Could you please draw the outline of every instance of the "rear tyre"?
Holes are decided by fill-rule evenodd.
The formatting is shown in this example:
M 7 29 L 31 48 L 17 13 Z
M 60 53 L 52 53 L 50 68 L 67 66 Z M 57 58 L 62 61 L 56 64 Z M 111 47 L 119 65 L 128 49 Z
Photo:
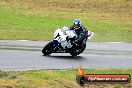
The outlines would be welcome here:
M 73 53 L 69 53 L 73 56 L 77 56 L 77 54 Z
M 72 52 L 70 53 L 72 56 L 76 56 L 83 52 L 85 50 L 86 46 L 85 44 L 82 48 L 82 46 L 74 46 Z
M 75 56 L 79 55 L 76 51 L 78 50 L 74 49 L 73 48 L 72 52 L 69 53 L 73 56 Z

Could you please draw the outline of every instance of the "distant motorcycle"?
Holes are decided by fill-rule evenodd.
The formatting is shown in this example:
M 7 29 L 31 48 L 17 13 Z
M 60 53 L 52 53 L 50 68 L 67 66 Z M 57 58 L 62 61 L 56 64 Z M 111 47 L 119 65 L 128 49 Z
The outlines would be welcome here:
M 85 48 L 81 48 L 80 45 L 77 44 L 73 41 L 77 38 L 77 34 L 72 30 L 69 30 L 69 28 L 64 26 L 62 29 L 58 28 L 55 32 L 54 35 L 54 39 L 44 46 L 43 50 L 42 51 L 42 52 L 45 56 L 50 54 L 53 53 L 69 53 L 73 56 L 77 56 L 78 55 L 84 51 L 86 46 L 83 47 Z

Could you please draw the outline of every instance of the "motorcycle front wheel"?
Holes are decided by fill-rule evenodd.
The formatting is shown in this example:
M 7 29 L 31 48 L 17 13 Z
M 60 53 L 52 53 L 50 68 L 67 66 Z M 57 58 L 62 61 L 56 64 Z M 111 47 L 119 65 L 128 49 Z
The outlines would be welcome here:
M 52 53 L 51 46 L 51 42 L 49 42 L 49 43 L 45 45 L 42 51 L 42 52 L 44 55 L 44 56 L 48 55 Z

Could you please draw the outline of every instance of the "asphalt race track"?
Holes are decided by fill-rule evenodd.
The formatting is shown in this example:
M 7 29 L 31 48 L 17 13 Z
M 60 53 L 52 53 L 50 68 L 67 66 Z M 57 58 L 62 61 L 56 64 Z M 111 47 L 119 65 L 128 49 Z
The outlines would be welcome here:
M 87 47 L 85 51 L 83 53 L 76 57 L 72 57 L 70 54 L 60 53 L 55 53 L 48 56 L 43 56 L 43 53 L 42 55 L 41 51 L 43 47 L 47 42 L 43 41 L 36 41 L 18 40 L 1 40 L 0 43 L 0 69 L 5 70 L 28 70 L 47 69 L 75 69 L 79 67 L 80 65 L 87 69 L 111 69 L 109 68 L 120 69 L 118 68 L 127 69 L 132 68 L 132 43 L 113 42 L 89 42 L 87 43 Z

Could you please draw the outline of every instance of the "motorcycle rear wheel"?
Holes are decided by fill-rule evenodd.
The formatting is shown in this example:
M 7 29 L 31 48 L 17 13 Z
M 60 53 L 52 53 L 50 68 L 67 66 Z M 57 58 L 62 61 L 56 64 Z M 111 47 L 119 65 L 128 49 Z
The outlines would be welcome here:
M 74 48 L 72 52 L 70 53 L 72 56 L 76 56 L 83 52 L 85 50 L 86 46 L 85 44 L 83 47 L 79 46 L 74 46 Z
M 69 53 L 73 56 L 77 56 L 77 54 L 75 53 Z

